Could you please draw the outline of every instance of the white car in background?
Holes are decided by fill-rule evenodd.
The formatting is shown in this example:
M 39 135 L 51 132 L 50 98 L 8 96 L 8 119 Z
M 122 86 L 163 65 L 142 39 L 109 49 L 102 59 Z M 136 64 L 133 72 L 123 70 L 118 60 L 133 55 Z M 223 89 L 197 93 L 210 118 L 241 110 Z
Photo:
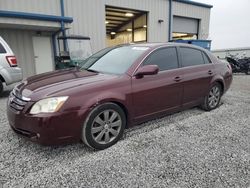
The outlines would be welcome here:
M 18 67 L 16 58 L 13 52 L 6 42 L 5 42 L 1 36 L 0 37 L 0 94 L 2 93 L 4 89 L 3 84 L 4 82 L 7 86 L 8 85 L 18 82 L 22 80 L 22 72 L 21 68 Z

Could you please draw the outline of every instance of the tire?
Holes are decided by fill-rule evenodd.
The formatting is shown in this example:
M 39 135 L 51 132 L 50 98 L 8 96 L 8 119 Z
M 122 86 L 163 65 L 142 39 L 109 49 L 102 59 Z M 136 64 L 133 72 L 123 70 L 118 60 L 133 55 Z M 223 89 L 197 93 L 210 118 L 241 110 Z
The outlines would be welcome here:
M 0 95 L 2 95 L 3 91 L 3 84 L 1 80 L 0 82 Z
M 94 149 L 98 150 L 102 150 L 107 148 L 115 144 L 123 135 L 124 130 L 126 123 L 126 117 L 124 111 L 117 105 L 113 103 L 105 103 L 93 109 L 88 116 L 85 121 L 82 130 L 82 141 L 88 146 Z
M 208 111 L 210 111 L 218 107 L 219 106 L 222 94 L 222 89 L 220 84 L 218 83 L 214 83 L 216 84 L 213 84 L 209 91 L 207 96 L 204 99 L 204 101 L 202 105 L 201 106 L 202 109 Z

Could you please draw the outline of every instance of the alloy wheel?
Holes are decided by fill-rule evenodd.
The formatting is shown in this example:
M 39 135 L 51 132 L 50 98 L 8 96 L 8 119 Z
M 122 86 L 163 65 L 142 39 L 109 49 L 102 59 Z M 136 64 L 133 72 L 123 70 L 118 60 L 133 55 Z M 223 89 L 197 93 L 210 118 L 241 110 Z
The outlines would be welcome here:
M 94 120 L 91 127 L 91 134 L 93 139 L 99 144 L 107 144 L 111 142 L 115 139 L 116 139 L 120 132 L 122 125 L 122 120 L 120 115 L 115 110 L 109 109 L 111 110 L 105 110 L 97 115 Z
M 220 94 L 221 96 L 220 92 L 220 88 L 216 85 L 214 86 L 213 86 L 209 93 L 208 100 L 208 104 L 210 108 L 215 108 L 218 104 L 220 100 Z

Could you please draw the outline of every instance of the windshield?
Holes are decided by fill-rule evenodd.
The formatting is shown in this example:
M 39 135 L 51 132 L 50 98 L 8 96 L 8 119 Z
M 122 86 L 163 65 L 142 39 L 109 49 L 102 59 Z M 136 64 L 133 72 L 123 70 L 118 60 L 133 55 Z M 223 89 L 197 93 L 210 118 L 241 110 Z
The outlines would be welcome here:
M 111 48 L 107 48 L 95 54 L 87 59 L 82 67 L 82 69 L 86 69 L 86 70 L 104 73 L 113 74 L 124 74 L 128 69 L 135 61 L 137 59 L 147 50 L 150 48 L 146 47 L 142 47 L 122 46 L 124 47 Z

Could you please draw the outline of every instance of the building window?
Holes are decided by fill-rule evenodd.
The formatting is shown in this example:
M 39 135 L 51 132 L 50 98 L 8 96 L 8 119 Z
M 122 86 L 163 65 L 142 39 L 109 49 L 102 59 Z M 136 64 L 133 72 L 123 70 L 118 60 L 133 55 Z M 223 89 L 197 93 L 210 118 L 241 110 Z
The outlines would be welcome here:
M 129 9 L 116 7 L 106 6 L 106 18 L 105 22 L 106 28 L 106 40 L 107 46 L 114 46 L 116 45 L 128 43 L 147 42 L 147 12 L 143 11 Z

